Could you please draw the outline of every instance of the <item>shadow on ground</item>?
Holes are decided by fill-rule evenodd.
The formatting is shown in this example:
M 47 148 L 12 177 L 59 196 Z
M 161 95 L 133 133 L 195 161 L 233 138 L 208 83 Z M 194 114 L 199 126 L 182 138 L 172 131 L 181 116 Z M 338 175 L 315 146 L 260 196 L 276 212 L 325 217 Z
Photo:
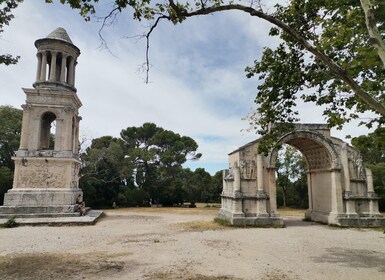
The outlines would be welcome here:
M 135 269 L 137 263 L 124 262 L 120 259 L 130 253 L 118 254 L 109 254 L 102 252 L 94 252 L 87 254 L 71 254 L 49 253 L 14 254 L 0 257 L 0 265 L 1 279 L 6 280 L 11 280 L 22 279 L 26 280 L 33 279 L 84 279 L 96 274 L 100 276 L 106 276 L 119 273 L 126 269 Z
M 318 263 L 331 263 L 354 268 L 378 268 L 378 271 L 385 272 L 385 256 L 381 253 L 375 251 L 365 250 L 351 249 L 334 247 L 327 249 L 327 253 L 319 257 L 314 257 L 313 260 Z
M 318 225 L 320 225 L 314 222 L 308 221 L 303 221 L 301 217 L 283 217 L 284 221 L 286 227 L 305 227 Z

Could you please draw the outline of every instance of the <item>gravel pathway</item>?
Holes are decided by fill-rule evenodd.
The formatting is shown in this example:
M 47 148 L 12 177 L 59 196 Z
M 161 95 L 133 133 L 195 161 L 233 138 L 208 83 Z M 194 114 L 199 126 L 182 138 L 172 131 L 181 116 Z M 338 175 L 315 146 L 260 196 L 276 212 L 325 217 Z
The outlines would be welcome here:
M 312 279 L 316 280 L 331 279 L 358 279 L 385 280 L 385 235 L 382 230 L 362 229 L 343 229 L 301 221 L 299 217 L 286 217 L 286 228 L 277 229 L 269 228 L 227 228 L 216 225 L 212 221 L 216 214 L 216 210 L 199 210 L 185 209 L 178 211 L 163 209 L 159 210 L 137 209 L 106 210 L 106 216 L 93 226 L 52 227 L 46 226 L 26 226 L 8 229 L 0 228 L 0 279 L 7 279 L 197 279 L 256 279 L 271 280 Z

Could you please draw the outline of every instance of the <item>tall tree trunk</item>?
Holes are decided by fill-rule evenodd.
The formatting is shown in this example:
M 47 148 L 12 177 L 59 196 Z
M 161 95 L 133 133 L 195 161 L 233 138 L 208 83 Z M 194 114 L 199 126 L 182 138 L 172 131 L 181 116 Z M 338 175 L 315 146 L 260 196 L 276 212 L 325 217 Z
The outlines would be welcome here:
M 374 5 L 371 0 L 360 0 L 361 4 L 362 9 L 363 8 L 365 15 L 367 29 L 372 43 L 373 47 L 375 47 L 382 62 L 385 69 L 385 44 L 378 29 L 377 25 L 377 21 L 374 14 L 373 8 L 372 8 Z

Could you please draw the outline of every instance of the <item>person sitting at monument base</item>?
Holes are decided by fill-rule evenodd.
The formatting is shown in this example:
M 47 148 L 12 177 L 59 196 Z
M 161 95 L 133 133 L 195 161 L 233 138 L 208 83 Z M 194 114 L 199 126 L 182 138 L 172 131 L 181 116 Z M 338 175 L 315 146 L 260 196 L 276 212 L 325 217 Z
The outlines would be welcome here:
M 76 204 L 75 211 L 80 212 L 80 216 L 85 216 L 85 203 L 82 199 L 82 197 L 80 193 L 77 197 L 76 202 Z

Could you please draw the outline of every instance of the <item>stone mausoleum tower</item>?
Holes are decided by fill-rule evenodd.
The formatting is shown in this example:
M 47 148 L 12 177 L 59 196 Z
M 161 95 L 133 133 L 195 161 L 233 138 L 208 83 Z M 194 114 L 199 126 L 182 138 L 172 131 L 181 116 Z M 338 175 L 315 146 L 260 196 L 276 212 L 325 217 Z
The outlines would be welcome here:
M 78 158 L 79 144 L 79 122 L 81 118 L 77 113 L 82 104 L 77 95 L 77 91 L 75 87 L 75 71 L 80 50 L 72 42 L 66 31 L 62 28 L 57 28 L 45 38 L 37 40 L 35 44 L 37 51 L 37 69 L 36 80 L 33 85 L 33 89 L 23 88 L 26 98 L 26 102 L 23 106 L 23 117 L 20 146 L 14 159 L 15 163 L 15 168 L 13 188 L 6 193 L 4 199 L 4 206 L 0 208 L 0 213 L 16 215 L 35 214 L 34 216 L 58 216 L 75 215 L 74 210 L 77 196 L 82 193 L 78 185 L 80 162 Z

